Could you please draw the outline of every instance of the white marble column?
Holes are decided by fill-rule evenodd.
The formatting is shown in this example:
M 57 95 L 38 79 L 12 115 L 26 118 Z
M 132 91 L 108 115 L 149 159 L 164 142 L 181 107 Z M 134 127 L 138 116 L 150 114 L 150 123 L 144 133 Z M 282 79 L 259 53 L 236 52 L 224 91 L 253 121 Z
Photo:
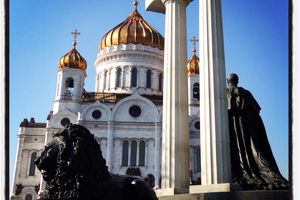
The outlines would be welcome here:
M 200 63 L 200 106 L 201 109 L 200 116 L 201 163 L 201 177 L 202 185 L 209 185 L 208 191 L 226 191 L 230 190 L 230 185 L 228 184 L 231 180 L 230 159 L 230 149 L 228 125 L 228 118 L 226 94 L 226 84 L 225 63 L 223 37 L 222 23 L 221 0 L 201 0 L 199 5 L 200 7 Z
M 165 37 L 164 60 L 164 100 L 163 104 L 162 153 L 162 183 L 161 187 L 164 195 L 171 195 L 177 193 L 184 193 L 188 192 L 189 180 L 189 171 L 188 124 L 188 96 L 186 63 L 187 61 L 186 36 L 186 8 L 190 0 L 162 0 L 165 6 Z
M 161 174 L 161 125 L 157 122 L 155 122 L 155 175 L 154 173 L 155 179 L 155 188 L 159 188 L 159 182 Z M 148 146 L 148 143 L 147 144 Z
M 114 161 L 113 156 L 114 155 L 113 148 L 113 129 L 114 123 L 110 121 L 108 121 L 107 130 L 108 130 L 107 133 L 107 157 L 106 155 L 107 164 L 109 171 L 112 171 L 113 169 L 113 159 Z

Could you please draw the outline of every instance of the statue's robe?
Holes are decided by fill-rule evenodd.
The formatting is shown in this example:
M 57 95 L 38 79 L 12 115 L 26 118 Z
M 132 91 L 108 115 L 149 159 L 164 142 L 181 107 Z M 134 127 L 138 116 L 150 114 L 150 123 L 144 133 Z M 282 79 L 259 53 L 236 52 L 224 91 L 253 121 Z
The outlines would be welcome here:
M 234 183 L 238 183 L 243 189 L 287 189 L 288 182 L 281 174 L 272 153 L 263 122 L 259 114 L 261 108 L 250 92 L 240 87 L 230 86 L 227 92 L 228 105 L 229 123 L 229 128 L 231 147 L 232 181 Z

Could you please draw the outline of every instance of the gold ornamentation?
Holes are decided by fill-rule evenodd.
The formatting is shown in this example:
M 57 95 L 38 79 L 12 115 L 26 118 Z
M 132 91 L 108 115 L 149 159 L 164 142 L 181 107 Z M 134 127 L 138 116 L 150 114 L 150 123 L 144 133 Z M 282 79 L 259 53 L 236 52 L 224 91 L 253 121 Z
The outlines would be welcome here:
M 194 47 L 193 48 L 193 53 L 192 57 L 188 60 L 187 65 L 187 67 L 188 75 L 193 74 L 199 74 L 199 59 L 196 54 L 196 44 L 198 41 L 195 36 L 190 40 L 192 42 Z
M 59 63 L 59 70 L 66 68 L 70 68 L 77 69 L 85 70 L 87 68 L 87 64 L 86 61 L 80 54 L 77 50 L 76 48 L 77 42 L 77 36 L 81 34 L 80 33 L 76 28 L 73 33 L 72 31 L 71 34 L 74 35 L 73 46 L 73 48 L 66 54 L 60 58 Z
M 162 35 L 156 30 L 147 23 L 140 14 L 137 9 L 138 3 L 136 0 L 134 3 L 134 11 L 121 23 L 106 33 L 103 37 L 99 45 L 99 50 L 113 45 L 128 44 L 137 44 L 148 45 L 152 47 L 158 48 L 162 50 L 164 49 L 164 39 Z

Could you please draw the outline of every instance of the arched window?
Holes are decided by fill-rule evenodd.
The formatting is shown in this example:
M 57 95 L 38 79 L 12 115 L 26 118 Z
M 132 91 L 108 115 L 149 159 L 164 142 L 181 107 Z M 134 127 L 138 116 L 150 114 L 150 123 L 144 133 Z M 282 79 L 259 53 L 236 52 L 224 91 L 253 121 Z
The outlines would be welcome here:
M 121 87 L 122 72 L 122 69 L 120 68 L 118 68 L 117 71 L 116 77 L 117 75 L 116 80 L 116 87 Z
M 196 172 L 200 172 L 201 168 L 200 161 L 200 147 L 196 147 L 195 149 L 194 147 L 194 171 Z
M 151 88 L 151 79 L 152 73 L 150 69 L 147 70 L 146 79 L 146 88 Z
M 131 146 L 131 154 L 130 165 L 132 166 L 136 166 L 137 156 L 137 143 L 136 141 L 132 141 Z
M 128 148 L 129 146 L 128 141 L 123 141 L 122 156 L 122 166 L 128 166 Z
M 139 166 L 145 166 L 145 142 L 143 141 L 141 141 L 139 147 Z
M 159 75 L 159 91 L 162 91 L 163 89 L 163 75 L 161 72 Z
M 135 66 L 133 69 L 132 67 L 131 76 L 131 87 L 137 87 L 137 69 Z
M 70 77 L 66 79 L 66 84 L 65 85 L 67 89 L 67 91 L 70 91 L 68 92 L 73 93 L 74 87 L 74 82 L 73 78 Z
M 32 176 L 36 175 L 35 174 L 35 163 L 34 163 L 37 157 L 37 153 L 35 152 L 34 151 L 31 155 L 30 163 L 29 170 L 29 174 L 27 175 Z
M 200 101 L 199 100 L 199 83 L 194 83 L 193 88 L 193 99 Z
M 107 88 L 108 86 L 107 82 L 108 80 L 108 76 L 107 78 L 108 71 L 106 70 L 103 75 L 103 91 L 105 89 L 109 89 Z
M 25 197 L 25 200 L 32 200 L 32 195 L 31 194 L 27 194 Z

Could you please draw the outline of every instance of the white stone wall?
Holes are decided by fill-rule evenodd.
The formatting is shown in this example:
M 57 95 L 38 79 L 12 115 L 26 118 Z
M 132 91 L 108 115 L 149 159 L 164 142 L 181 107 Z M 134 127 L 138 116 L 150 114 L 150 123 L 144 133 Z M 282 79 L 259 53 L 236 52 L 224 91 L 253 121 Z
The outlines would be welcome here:
M 25 199 L 26 194 L 30 194 L 33 196 L 33 200 L 35 200 L 37 195 L 36 188 L 40 183 L 41 176 L 37 168 L 35 168 L 35 172 L 34 176 L 29 176 L 29 170 L 31 158 L 32 153 L 35 152 L 39 156 L 43 148 L 45 139 L 46 128 L 21 127 L 18 134 L 19 140 L 18 144 L 17 157 L 15 165 L 14 176 L 12 188 L 11 193 L 11 199 Z M 23 188 L 20 194 L 16 195 L 17 184 L 21 184 Z
M 158 81 L 159 77 L 159 73 L 163 73 L 163 51 L 149 46 L 129 44 L 127 45 L 121 44 L 123 45 L 116 45 L 105 48 L 98 53 L 97 58 L 95 62 L 96 77 L 95 84 L 95 91 L 98 92 L 126 93 L 132 93 L 138 89 L 139 94 L 155 94 L 162 95 L 162 93 L 159 89 Z M 135 67 L 137 70 L 137 87 L 131 87 L 132 69 Z M 152 72 L 151 83 L 151 88 L 146 88 L 146 73 L 149 68 Z M 121 75 L 121 87 L 116 87 L 117 75 L 117 70 L 119 68 L 122 70 Z
M 84 70 L 76 69 L 66 68 L 59 71 L 58 72 L 56 90 L 54 107 L 53 112 L 56 113 L 66 108 L 68 108 L 72 110 L 76 109 L 79 106 L 78 101 L 81 101 L 83 92 L 84 84 L 84 80 L 86 76 L 86 72 Z M 72 78 L 74 82 L 74 87 L 71 91 L 67 89 L 66 82 L 68 78 Z

